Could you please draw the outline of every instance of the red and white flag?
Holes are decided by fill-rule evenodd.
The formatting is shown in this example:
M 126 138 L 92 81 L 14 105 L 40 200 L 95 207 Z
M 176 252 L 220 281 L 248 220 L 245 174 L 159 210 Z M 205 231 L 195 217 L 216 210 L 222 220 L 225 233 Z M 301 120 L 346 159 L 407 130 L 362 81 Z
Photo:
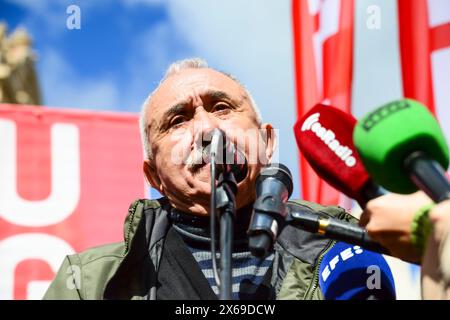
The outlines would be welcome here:
M 450 0 L 398 0 L 398 13 L 400 46 L 403 88 L 405 97 L 412 98 L 421 102 L 425 105 L 437 116 L 446 135 L 447 139 L 450 139 L 450 15 Z
M 346 112 L 350 112 L 353 56 L 353 22 L 354 0 L 293 0 L 292 5 L 295 67 L 297 102 L 297 114 L 299 118 L 310 110 L 316 103 L 323 102 L 328 103 Z M 317 176 L 304 157 L 300 154 L 301 182 L 303 199 L 325 204 L 336 204 L 340 203 L 341 194 Z

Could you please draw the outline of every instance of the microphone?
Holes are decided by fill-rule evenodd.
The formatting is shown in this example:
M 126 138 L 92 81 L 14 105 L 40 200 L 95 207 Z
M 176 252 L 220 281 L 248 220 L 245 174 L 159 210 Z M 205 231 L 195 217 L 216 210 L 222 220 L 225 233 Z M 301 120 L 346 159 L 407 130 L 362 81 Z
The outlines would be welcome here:
M 216 162 L 216 169 L 218 174 L 225 172 L 232 172 L 237 183 L 238 183 L 244 180 L 248 171 L 248 163 L 245 156 L 227 137 L 224 131 L 216 128 L 209 133 L 211 136 L 211 143 L 207 146 L 211 149 L 207 153 L 207 161 L 210 162 L 210 160 L 214 155 Z
M 299 212 L 291 211 L 285 222 L 312 233 L 319 233 L 330 239 L 338 241 L 343 241 L 354 245 L 358 245 L 368 250 L 383 254 L 390 254 L 388 250 L 378 243 L 372 240 L 368 234 L 366 229 L 335 218 L 325 218 L 318 215 L 304 212 Z
M 410 99 L 404 99 L 387 104 L 366 115 L 357 124 L 354 131 L 354 142 L 358 152 L 365 166 L 376 182 L 392 192 L 407 194 L 415 192 L 418 188 L 422 190 L 435 202 L 440 202 L 450 198 L 450 183 L 444 173 L 449 164 L 449 150 L 443 134 L 439 125 L 427 108 L 418 102 Z
M 384 194 L 383 190 L 373 182 L 363 165 L 356 151 L 352 138 L 354 128 L 357 120 L 352 116 L 334 107 L 321 104 L 317 104 L 294 125 L 294 131 L 298 147 L 316 173 L 331 185 L 356 201 L 364 208 L 368 201 Z M 366 229 L 332 218 L 323 218 L 319 216 L 303 213 L 291 212 L 290 217 L 295 225 L 310 232 L 322 234 L 331 239 L 359 245 L 369 250 L 388 255 L 389 251 L 378 243 L 373 241 L 368 234 Z
M 368 201 L 384 194 L 383 190 L 373 182 L 360 159 L 353 142 L 353 131 L 357 121 L 353 116 L 331 106 L 327 106 L 322 104 L 317 104 L 306 114 L 295 123 L 294 130 L 297 144 L 301 152 L 315 172 L 332 186 L 355 200 L 364 208 Z
M 225 300 L 231 299 L 232 287 L 232 252 L 233 230 L 233 221 L 236 211 L 236 202 L 235 197 L 237 193 L 237 183 L 245 179 L 248 171 L 248 165 L 245 155 L 236 148 L 234 144 L 227 137 L 224 131 L 219 129 L 215 129 L 208 133 L 212 135 L 211 142 L 207 147 L 209 147 L 209 160 L 211 172 L 210 222 L 210 232 L 211 240 L 210 244 L 213 274 L 214 278 L 220 289 L 220 299 Z M 219 210 L 220 214 L 220 278 L 216 262 L 215 243 L 216 238 L 215 233 L 216 226 L 215 221 L 216 215 Z
M 286 207 L 286 202 L 291 195 L 293 190 L 292 176 L 289 169 L 285 166 L 281 164 L 270 164 L 269 166 L 262 168 L 260 173 L 256 181 L 256 200 L 254 204 L 253 213 L 247 234 L 249 235 L 249 248 L 251 253 L 257 257 L 264 257 L 271 251 L 279 231 L 279 226 L 284 224 L 284 220 L 287 214 Z
M 319 266 L 319 286 L 326 300 L 347 300 L 351 299 L 368 300 L 396 300 L 395 284 L 392 273 L 385 259 L 381 255 L 368 251 L 358 246 L 351 245 L 341 242 L 337 242 L 323 257 Z

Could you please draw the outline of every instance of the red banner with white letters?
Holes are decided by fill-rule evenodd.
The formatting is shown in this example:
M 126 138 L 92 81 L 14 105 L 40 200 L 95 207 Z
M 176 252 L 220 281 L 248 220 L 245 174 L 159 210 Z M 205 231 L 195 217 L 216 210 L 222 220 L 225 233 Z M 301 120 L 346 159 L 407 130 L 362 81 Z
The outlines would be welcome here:
M 139 135 L 138 116 L 133 114 L 107 113 L 8 105 L 0 105 L 0 299 L 40 299 L 60 266 L 65 255 L 84 250 L 90 247 L 123 240 L 123 224 L 129 204 L 134 200 L 145 196 L 145 186 L 142 170 L 143 154 Z

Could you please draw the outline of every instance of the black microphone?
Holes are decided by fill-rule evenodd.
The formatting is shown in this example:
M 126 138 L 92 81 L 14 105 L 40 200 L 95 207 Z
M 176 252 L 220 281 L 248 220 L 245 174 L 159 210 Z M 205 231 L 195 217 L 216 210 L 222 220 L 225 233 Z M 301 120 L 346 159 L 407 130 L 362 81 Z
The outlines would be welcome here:
M 207 153 L 207 157 L 211 157 L 215 156 L 217 174 L 224 172 L 232 172 L 237 183 L 238 183 L 244 180 L 248 171 L 248 163 L 245 156 L 227 136 L 223 130 L 217 128 L 209 133 L 211 136 L 211 143 L 206 147 L 211 149 Z
M 287 167 L 281 164 L 272 164 L 262 169 L 256 181 L 256 200 L 254 204 L 253 213 L 248 232 L 249 238 L 249 248 L 252 254 L 257 257 L 265 257 L 271 250 L 278 234 L 279 226 L 284 224 L 284 220 L 286 216 L 286 203 L 292 193 L 293 189 L 292 175 Z
M 321 234 L 330 239 L 338 241 L 343 241 L 354 245 L 358 245 L 368 250 L 383 254 L 390 254 L 388 250 L 378 243 L 373 241 L 368 234 L 366 229 L 352 224 L 348 222 L 342 221 L 336 218 L 325 218 L 313 213 L 291 211 L 286 222 L 301 229 L 314 233 Z
M 211 175 L 210 223 L 211 241 L 211 253 L 214 278 L 220 289 L 220 299 L 225 300 L 231 299 L 232 287 L 232 269 L 231 265 L 232 257 L 233 224 L 236 208 L 236 204 L 235 197 L 237 193 L 237 183 L 244 180 L 247 175 L 248 169 L 247 161 L 245 156 L 227 137 L 224 131 L 217 128 L 207 133 L 211 138 L 210 144 L 205 149 L 210 148 L 206 153 L 210 158 L 206 160 L 210 163 Z M 220 278 L 217 266 L 215 250 L 215 217 L 218 212 L 220 213 Z
M 384 254 L 389 254 L 388 250 L 379 244 L 373 241 L 368 235 L 365 229 L 347 222 L 334 218 L 325 218 L 315 213 L 298 212 L 287 207 L 286 203 L 292 192 L 293 187 L 292 182 L 292 177 L 288 168 L 281 164 L 276 164 L 262 169 L 260 174 L 256 182 L 256 192 L 257 198 L 254 204 L 254 211 L 248 232 L 249 238 L 249 248 L 252 254 L 257 257 L 263 257 L 271 250 L 280 230 L 280 226 L 283 227 L 286 223 L 309 232 L 321 234 L 330 239 L 347 242 L 353 244 L 359 245 L 365 249 Z

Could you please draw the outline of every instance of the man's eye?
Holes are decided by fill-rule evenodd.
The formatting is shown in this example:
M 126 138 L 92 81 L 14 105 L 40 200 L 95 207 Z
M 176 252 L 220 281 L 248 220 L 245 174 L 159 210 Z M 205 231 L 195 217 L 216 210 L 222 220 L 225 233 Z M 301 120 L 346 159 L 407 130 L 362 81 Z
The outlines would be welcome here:
M 214 105 L 213 112 L 217 112 L 221 111 L 228 110 L 231 108 L 228 104 L 224 103 L 218 103 Z
M 184 116 L 178 115 L 180 116 L 175 116 L 170 123 L 170 127 L 178 126 L 179 125 L 185 122 L 186 120 L 185 116 Z

